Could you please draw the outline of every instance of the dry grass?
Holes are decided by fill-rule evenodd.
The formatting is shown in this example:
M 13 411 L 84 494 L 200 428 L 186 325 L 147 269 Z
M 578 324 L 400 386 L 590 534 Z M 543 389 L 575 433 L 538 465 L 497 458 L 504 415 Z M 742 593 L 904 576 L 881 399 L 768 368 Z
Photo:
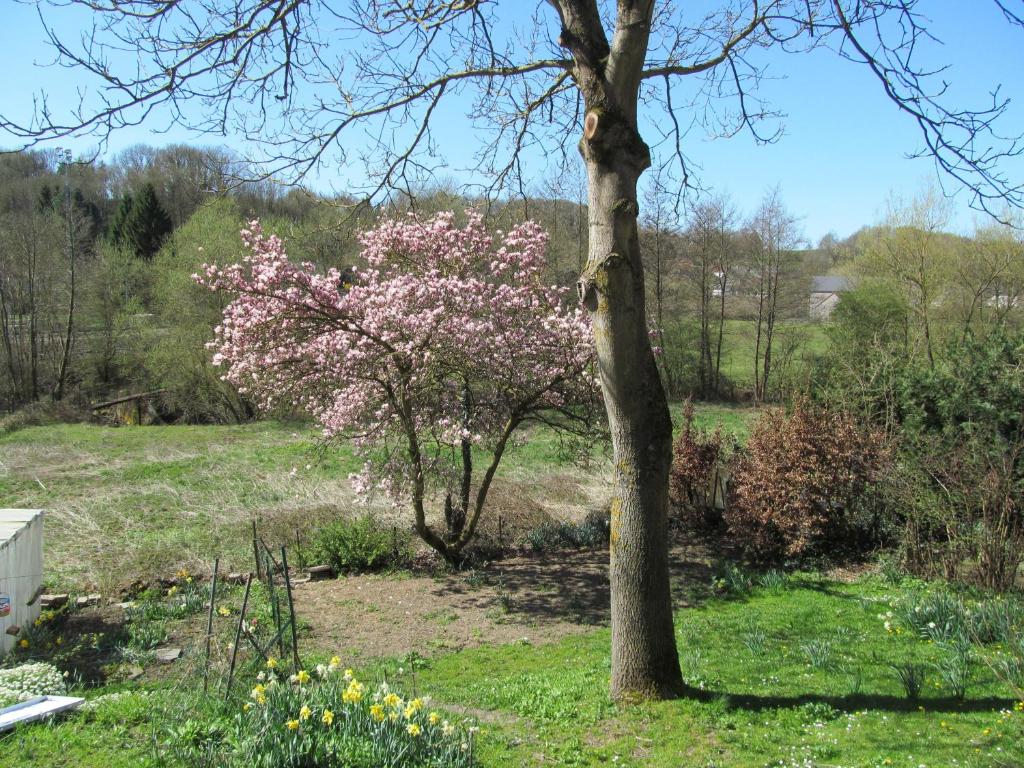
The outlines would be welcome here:
M 273 546 L 308 539 L 315 527 L 332 516 L 372 512 L 388 524 L 409 527 L 408 513 L 381 500 L 362 505 L 354 498 L 347 477 L 359 463 L 345 448 L 318 455 L 313 431 L 284 425 L 258 424 L 239 427 L 135 427 L 109 428 L 81 425 L 61 425 L 28 429 L 0 438 L 0 495 L 5 506 L 47 508 L 46 539 L 47 582 L 54 588 L 97 588 L 106 593 L 135 580 L 167 576 L 183 566 L 200 573 L 207 572 L 214 557 L 222 557 L 222 567 L 246 571 L 250 566 L 251 521 L 256 518 L 262 536 Z M 496 533 L 499 514 L 507 542 L 518 540 L 527 529 L 551 517 L 578 517 L 599 504 L 606 485 L 596 471 L 574 472 L 572 465 L 560 465 L 536 449 L 511 453 L 496 482 L 481 526 L 484 533 Z

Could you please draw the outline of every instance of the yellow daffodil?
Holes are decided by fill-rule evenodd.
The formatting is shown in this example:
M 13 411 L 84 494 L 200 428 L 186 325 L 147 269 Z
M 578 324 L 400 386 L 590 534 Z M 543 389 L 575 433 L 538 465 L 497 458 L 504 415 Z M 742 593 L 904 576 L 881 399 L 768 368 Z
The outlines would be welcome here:
M 247 712 L 251 710 L 251 705 L 249 702 L 245 702 L 242 708 L 243 712 Z
M 266 664 L 267 668 L 271 669 L 275 669 L 278 665 L 278 661 L 273 657 L 267 658 Z
M 169 596 L 173 596 L 177 593 L 178 589 L 176 585 L 171 587 L 170 587 L 167 592 L 168 597 Z
M 354 677 L 354 671 L 350 668 L 346 668 L 344 671 L 343 676 L 345 680 L 352 680 Z
M 19 647 L 23 649 L 27 649 L 28 648 L 30 644 L 28 640 L 24 638 L 19 641 Z
M 226 617 L 231 615 L 231 610 L 224 606 L 218 607 L 218 612 L 220 616 Z
M 379 704 L 375 704 L 370 706 L 369 711 L 372 718 L 377 722 L 382 722 L 385 718 L 385 714 L 383 706 Z
M 288 729 L 294 731 L 298 729 L 300 724 L 298 720 L 288 720 L 285 724 Z
M 329 726 L 333 723 L 334 717 L 334 713 L 330 710 L 325 710 L 322 715 L 321 719 L 324 724 Z
M 312 715 L 312 711 L 307 705 L 303 705 L 300 709 L 299 714 L 299 718 L 302 722 L 306 720 Z
M 299 670 L 295 677 L 297 682 L 301 685 L 305 684 L 310 682 L 310 675 L 304 670 Z
M 335 655 L 330 659 L 329 666 L 333 668 L 341 667 L 341 660 L 339 656 Z
M 343 701 L 347 703 L 357 703 L 362 700 L 365 686 L 361 683 L 353 679 L 342 694 Z
M 397 695 L 393 693 L 390 693 L 385 696 L 383 700 L 383 704 L 388 707 L 398 707 L 401 703 L 401 698 Z
M 441 719 L 440 715 L 436 712 L 430 712 L 428 716 L 428 721 L 430 725 L 435 726 L 439 723 Z
M 407 725 L 406 729 L 410 736 L 416 737 L 420 735 L 422 731 L 421 727 L 415 723 L 411 723 Z
M 403 714 L 406 719 L 410 719 L 415 716 L 416 710 L 411 703 L 405 707 L 403 711 Z

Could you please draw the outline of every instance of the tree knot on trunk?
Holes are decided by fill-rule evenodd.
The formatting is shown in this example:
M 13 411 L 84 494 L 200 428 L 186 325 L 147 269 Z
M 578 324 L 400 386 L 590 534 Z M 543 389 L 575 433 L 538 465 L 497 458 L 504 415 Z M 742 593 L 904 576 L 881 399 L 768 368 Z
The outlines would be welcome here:
M 649 147 L 632 124 L 621 116 L 617 110 L 603 106 L 596 106 L 588 109 L 584 121 L 584 133 L 579 145 L 580 151 L 585 160 L 604 166 L 624 163 L 632 167 L 637 176 L 651 165 L 651 159 Z
M 623 269 L 629 270 L 632 277 L 631 263 L 619 253 L 611 252 L 598 261 L 589 263 L 581 274 L 577 284 L 577 290 L 580 301 L 589 312 L 594 312 L 607 306 L 606 299 L 614 282 L 623 278 L 618 277 Z M 627 297 L 630 293 L 626 291 L 622 294 Z

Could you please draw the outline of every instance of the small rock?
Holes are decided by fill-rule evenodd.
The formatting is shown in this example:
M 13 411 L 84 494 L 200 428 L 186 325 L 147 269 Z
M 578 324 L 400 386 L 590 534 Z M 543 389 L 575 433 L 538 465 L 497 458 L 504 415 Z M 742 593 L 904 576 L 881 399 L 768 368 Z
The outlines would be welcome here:
M 115 606 L 124 610 L 128 610 L 134 606 L 134 602 L 130 601 L 125 602 L 115 603 Z
M 87 596 L 79 596 L 75 601 L 75 606 L 80 609 L 88 607 L 89 604 Z
M 70 598 L 68 594 L 45 594 L 41 596 L 41 606 L 44 610 L 49 609 L 56 610 L 68 604 Z
M 155 656 L 156 660 L 162 663 L 171 663 L 177 660 L 181 656 L 182 650 L 181 648 L 162 648 L 155 651 Z
M 125 668 L 123 673 L 126 680 L 133 681 L 141 677 L 145 673 L 142 667 L 135 665 L 130 665 Z
M 311 566 L 308 570 L 309 577 L 311 581 L 317 581 L 332 578 L 334 578 L 335 573 L 332 567 L 328 565 Z
M 246 582 L 246 575 L 238 572 L 232 572 L 223 577 L 225 582 L 230 584 L 241 585 Z
M 6 629 L 6 635 L 17 636 L 21 631 L 20 626 L 16 625 L 12 625 Z

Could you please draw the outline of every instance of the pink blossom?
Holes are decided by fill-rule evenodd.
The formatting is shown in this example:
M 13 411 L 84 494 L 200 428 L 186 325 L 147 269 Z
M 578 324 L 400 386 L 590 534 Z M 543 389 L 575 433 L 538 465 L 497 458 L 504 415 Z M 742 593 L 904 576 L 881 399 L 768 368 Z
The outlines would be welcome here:
M 349 436 L 368 463 L 352 484 L 361 492 L 384 490 L 396 501 L 423 498 L 423 485 L 450 491 L 461 476 L 460 449 L 464 442 L 500 454 L 514 427 L 544 413 L 595 401 L 594 349 L 588 318 L 580 307 L 568 305 L 568 289 L 542 283 L 548 235 L 536 224 L 528 221 L 492 238 L 478 213 L 468 212 L 466 226 L 456 226 L 454 213 L 386 220 L 360 236 L 364 267 L 349 270 L 343 283 L 340 270 L 319 271 L 312 265 L 291 263 L 280 238 L 265 233 L 257 220 L 240 232 L 247 252 L 240 263 L 222 268 L 204 264 L 197 282 L 232 295 L 212 345 L 214 363 L 225 368 L 225 378 L 266 408 L 283 401 L 316 417 L 326 438 Z

